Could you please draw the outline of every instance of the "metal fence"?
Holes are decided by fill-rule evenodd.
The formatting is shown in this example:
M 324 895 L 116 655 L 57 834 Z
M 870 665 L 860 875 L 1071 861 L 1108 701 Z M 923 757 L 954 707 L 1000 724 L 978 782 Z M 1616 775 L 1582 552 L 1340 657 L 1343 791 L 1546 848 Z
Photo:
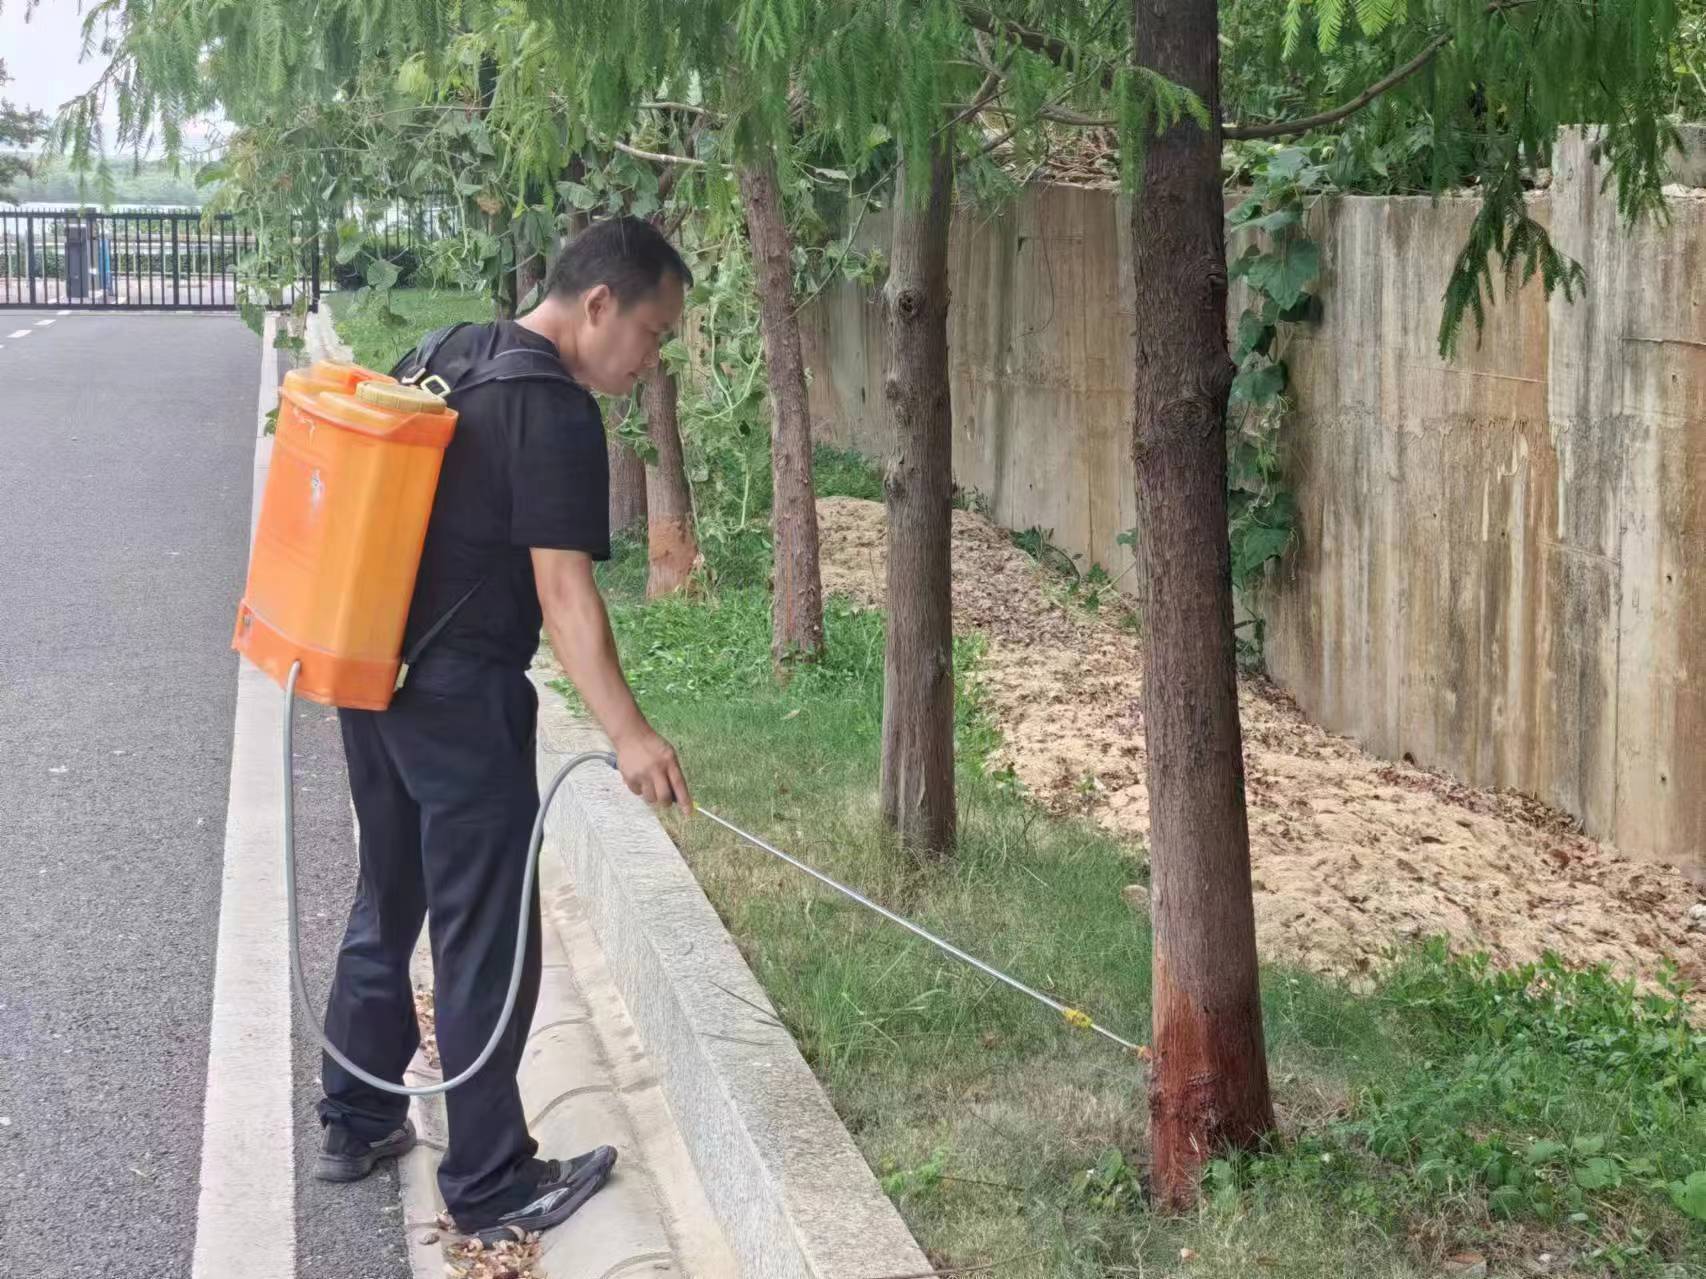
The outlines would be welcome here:
M 206 216 L 194 209 L 95 211 L 0 208 L 0 308 L 53 308 L 234 310 L 242 300 L 237 264 L 255 248 L 254 233 L 240 226 L 232 214 Z M 359 288 L 368 261 L 375 255 L 395 263 L 405 287 L 419 279 L 426 248 L 433 242 L 463 234 L 463 208 L 452 198 L 436 197 L 418 201 L 347 207 L 340 218 L 366 232 L 360 253 L 339 263 L 337 226 L 322 227 L 319 235 L 305 235 L 298 279 L 279 300 L 288 305 L 306 294 L 311 305 L 319 303 L 323 266 L 330 287 Z
M 254 248 L 253 233 L 239 227 L 231 214 L 206 217 L 194 210 L 105 212 L 0 210 L 0 308 L 54 307 L 65 308 L 232 310 L 240 301 L 237 274 L 238 260 Z M 317 261 L 306 262 L 299 287 L 310 290 L 317 300 Z

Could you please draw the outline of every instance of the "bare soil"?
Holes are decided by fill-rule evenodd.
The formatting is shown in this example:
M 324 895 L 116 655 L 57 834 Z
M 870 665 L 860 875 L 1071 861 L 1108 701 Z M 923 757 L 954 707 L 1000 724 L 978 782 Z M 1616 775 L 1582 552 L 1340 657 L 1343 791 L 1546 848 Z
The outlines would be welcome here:
M 1404 941 L 1444 933 L 1458 950 L 1486 950 L 1500 965 L 1527 963 L 1551 949 L 1573 964 L 1609 963 L 1618 973 L 1651 982 L 1669 958 L 1695 986 L 1706 985 L 1706 932 L 1690 930 L 1689 911 L 1704 894 L 1677 868 L 1633 859 L 1582 835 L 1573 819 L 1523 795 L 1472 788 L 1422 768 L 1380 760 L 1308 721 L 1286 694 L 1265 680 L 1246 677 L 1240 683 L 1259 949 L 1264 954 L 1363 986 Z M 1148 817 L 1139 638 L 1107 610 L 1090 612 L 1064 598 L 1058 581 L 986 518 L 954 512 L 954 626 L 986 637 L 981 687 L 1004 737 L 993 767 L 1011 767 L 1032 796 L 1052 811 L 1084 815 L 1143 851 Z M 819 502 L 824 589 L 875 606 L 881 605 L 885 578 L 885 520 L 881 503 L 832 497 Z

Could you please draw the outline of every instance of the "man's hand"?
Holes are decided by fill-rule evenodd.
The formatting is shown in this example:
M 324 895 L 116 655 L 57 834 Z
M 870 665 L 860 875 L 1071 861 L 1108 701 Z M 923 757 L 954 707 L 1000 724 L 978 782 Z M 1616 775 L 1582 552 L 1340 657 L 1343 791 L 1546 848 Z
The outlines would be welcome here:
M 675 751 L 645 720 L 623 675 L 590 557 L 578 551 L 534 548 L 531 555 L 545 624 L 555 655 L 616 748 L 619 771 L 631 791 L 655 805 L 680 804 L 691 812 L 692 803 Z
M 629 789 L 650 804 L 667 807 L 674 802 L 691 813 L 693 805 L 675 750 L 666 740 L 647 724 L 615 743 L 619 771 Z

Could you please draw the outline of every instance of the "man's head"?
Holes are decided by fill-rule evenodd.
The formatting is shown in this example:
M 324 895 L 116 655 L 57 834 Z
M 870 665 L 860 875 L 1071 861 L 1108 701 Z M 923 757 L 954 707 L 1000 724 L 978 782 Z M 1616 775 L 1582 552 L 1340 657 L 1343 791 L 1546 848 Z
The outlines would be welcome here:
M 604 395 L 625 395 L 656 362 L 660 346 L 680 317 L 692 275 L 679 253 L 655 227 L 639 218 L 623 217 L 596 223 L 565 247 L 550 270 L 544 300 L 522 323 L 555 341 L 571 373 L 587 387 Z

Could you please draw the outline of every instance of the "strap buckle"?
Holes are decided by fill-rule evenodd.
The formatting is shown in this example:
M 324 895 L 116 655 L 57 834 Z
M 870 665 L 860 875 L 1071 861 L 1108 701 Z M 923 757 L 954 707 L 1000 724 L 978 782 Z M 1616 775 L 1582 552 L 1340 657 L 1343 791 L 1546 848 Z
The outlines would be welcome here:
M 449 383 L 443 378 L 436 374 L 430 374 L 416 382 L 417 386 L 442 398 L 447 398 L 452 389 Z

